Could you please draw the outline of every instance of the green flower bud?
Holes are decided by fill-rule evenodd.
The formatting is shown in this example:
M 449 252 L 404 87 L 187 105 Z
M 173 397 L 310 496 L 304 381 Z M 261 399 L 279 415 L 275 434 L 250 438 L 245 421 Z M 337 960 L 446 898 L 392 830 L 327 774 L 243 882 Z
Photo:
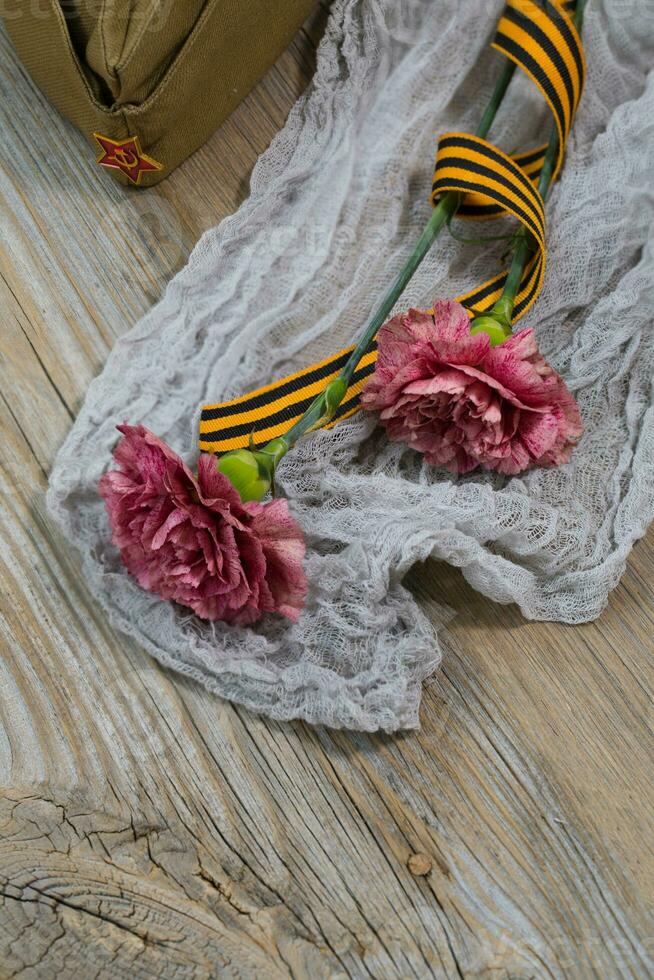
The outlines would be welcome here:
M 226 454 L 218 459 L 217 468 L 233 485 L 238 492 L 243 502 L 254 501 L 260 501 L 270 489 L 272 482 L 271 468 L 261 464 L 259 459 L 260 453 L 244 449 L 240 449 Z
M 470 331 L 471 335 L 477 335 L 481 333 L 487 334 L 490 339 L 491 346 L 496 346 L 504 342 L 511 334 L 510 327 L 506 327 L 500 322 L 492 316 L 481 316 L 475 318 L 472 322 Z

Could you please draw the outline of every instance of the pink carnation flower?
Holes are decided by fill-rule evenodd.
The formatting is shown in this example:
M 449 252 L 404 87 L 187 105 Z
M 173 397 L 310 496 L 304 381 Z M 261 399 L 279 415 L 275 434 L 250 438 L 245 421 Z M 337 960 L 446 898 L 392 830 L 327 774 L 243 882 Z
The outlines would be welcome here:
M 123 435 L 114 453 L 119 468 L 103 475 L 98 488 L 106 504 L 115 543 L 119 547 L 123 562 L 142 587 L 194 610 L 200 618 L 242 625 L 254 622 L 265 612 L 278 612 L 295 622 L 306 597 L 307 585 L 302 565 L 305 549 L 302 532 L 290 515 L 286 500 L 243 503 L 233 485 L 217 470 L 215 457 L 205 453 L 200 456 L 197 479 L 170 448 L 143 426 L 118 425 Z
M 532 465 L 555 466 L 567 461 L 583 430 L 578 406 L 563 381 L 539 353 L 532 328 L 522 330 L 494 348 L 486 334 L 470 335 L 470 321 L 464 308 L 455 301 L 438 301 L 433 315 L 413 309 L 392 319 L 379 331 L 377 368 L 361 394 L 363 407 L 380 411 L 380 420 L 391 437 L 424 454 L 430 464 L 444 466 L 456 473 L 467 473 L 480 465 L 507 474 L 517 474 Z

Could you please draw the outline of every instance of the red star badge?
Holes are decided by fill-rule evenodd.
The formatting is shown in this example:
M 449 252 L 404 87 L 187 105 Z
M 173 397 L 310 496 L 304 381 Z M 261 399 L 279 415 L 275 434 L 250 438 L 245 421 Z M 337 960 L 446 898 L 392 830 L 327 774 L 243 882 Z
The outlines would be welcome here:
M 131 136 L 118 142 L 98 133 L 93 133 L 94 138 L 103 151 L 96 160 L 99 165 L 107 168 L 119 170 L 134 184 L 139 184 L 143 172 L 154 171 L 161 171 L 164 167 L 158 162 L 141 151 L 138 136 Z

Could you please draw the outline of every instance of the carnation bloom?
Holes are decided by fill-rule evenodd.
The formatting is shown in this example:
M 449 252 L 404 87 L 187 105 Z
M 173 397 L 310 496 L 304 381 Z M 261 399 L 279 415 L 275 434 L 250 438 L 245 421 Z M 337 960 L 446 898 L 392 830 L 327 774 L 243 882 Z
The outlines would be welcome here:
M 197 479 L 167 445 L 143 426 L 118 425 L 123 436 L 113 453 L 119 468 L 104 474 L 98 488 L 106 504 L 115 543 L 119 547 L 123 562 L 142 587 L 194 610 L 200 618 L 242 625 L 253 622 L 266 612 L 276 612 L 296 621 L 306 596 L 307 584 L 302 565 L 305 549 L 302 532 L 290 515 L 286 500 L 243 503 L 232 483 L 218 471 L 215 457 L 205 453 L 200 456 Z
M 378 333 L 378 356 L 375 371 L 362 393 L 362 406 L 380 412 L 380 420 L 393 440 L 402 441 L 425 456 L 429 463 L 444 466 L 456 473 L 467 473 L 480 465 L 507 474 L 517 474 L 532 465 L 553 466 L 567 461 L 583 430 L 578 406 L 564 382 L 539 353 L 532 328 L 521 331 L 494 347 L 486 333 L 471 335 L 467 311 L 455 301 L 437 301 L 432 314 L 413 309 L 390 320 Z

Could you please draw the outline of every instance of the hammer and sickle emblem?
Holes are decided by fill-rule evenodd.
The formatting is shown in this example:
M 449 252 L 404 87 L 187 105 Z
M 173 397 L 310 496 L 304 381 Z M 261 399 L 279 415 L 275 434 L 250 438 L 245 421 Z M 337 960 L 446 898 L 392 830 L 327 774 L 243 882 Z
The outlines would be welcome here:
M 138 161 L 138 155 L 131 149 L 117 148 L 114 153 L 114 158 L 118 164 L 127 168 L 130 169 L 137 165 Z

